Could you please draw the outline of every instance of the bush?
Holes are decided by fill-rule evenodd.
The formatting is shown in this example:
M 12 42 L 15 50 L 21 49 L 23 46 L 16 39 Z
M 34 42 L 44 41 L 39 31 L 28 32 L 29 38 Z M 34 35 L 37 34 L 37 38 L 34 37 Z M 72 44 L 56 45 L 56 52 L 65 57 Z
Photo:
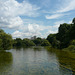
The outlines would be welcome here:
M 63 49 L 63 50 L 70 51 L 75 51 L 75 46 L 73 45 L 69 45 L 68 47 Z
M 23 39 L 23 46 L 35 46 L 35 43 L 29 39 Z
M 75 47 L 75 40 L 72 40 L 70 44 L 70 45 L 74 45 Z
M 75 46 L 74 45 L 70 45 L 67 49 L 71 50 L 75 50 Z
M 42 46 L 51 46 L 51 44 L 47 41 L 49 40 L 44 40 L 41 45 Z

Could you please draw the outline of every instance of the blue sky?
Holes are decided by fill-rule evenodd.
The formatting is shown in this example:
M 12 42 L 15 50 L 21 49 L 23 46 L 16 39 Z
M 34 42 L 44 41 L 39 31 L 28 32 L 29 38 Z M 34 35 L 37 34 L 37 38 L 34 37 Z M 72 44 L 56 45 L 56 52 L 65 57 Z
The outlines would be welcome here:
M 72 20 L 75 16 L 75 0 L 61 0 L 63 1 L 59 0 L 0 0 L 0 28 L 4 29 L 6 33 L 10 33 L 11 34 L 13 38 L 29 38 L 36 35 L 38 37 L 46 38 L 49 34 L 53 33 L 57 33 L 58 31 L 58 26 L 59 28 L 60 24 L 65 23 L 71 23 Z

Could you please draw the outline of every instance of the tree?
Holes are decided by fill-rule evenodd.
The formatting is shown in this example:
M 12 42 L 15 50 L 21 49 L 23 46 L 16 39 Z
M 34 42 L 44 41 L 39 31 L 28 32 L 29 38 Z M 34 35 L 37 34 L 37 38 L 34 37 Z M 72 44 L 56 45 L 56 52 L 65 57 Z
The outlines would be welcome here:
M 14 42 L 13 46 L 22 46 L 22 39 L 20 38 L 16 38 L 15 40 L 14 38 Z
M 2 48 L 2 39 L 0 39 L 0 51 Z
M 72 21 L 73 24 L 75 24 L 75 17 Z
M 63 23 L 65 24 L 61 24 L 58 30 L 57 39 L 63 42 L 64 39 L 65 41 L 65 39 L 68 35 L 68 33 L 71 27 L 71 25 L 69 24 Z
M 50 34 L 47 36 L 47 40 L 52 44 L 53 40 L 56 38 L 56 34 Z
M 61 24 L 58 30 L 58 32 L 56 36 L 56 39 L 60 41 L 60 48 L 66 48 L 69 44 L 70 39 L 69 35 L 69 31 L 70 31 L 72 25 L 71 24 L 63 23 L 65 24 Z
M 70 43 L 70 45 L 74 45 L 75 47 L 75 40 L 72 40 Z
M 47 41 L 49 40 L 43 40 L 42 44 L 40 45 L 43 46 L 51 46 L 51 44 Z
M 69 34 L 70 40 L 71 40 L 75 39 L 75 34 L 74 36 L 75 32 L 75 22 L 73 25 L 72 23 L 70 30 L 69 29 Z
M 35 43 L 29 39 L 25 38 L 24 40 L 23 38 L 23 46 L 35 46 Z
M 52 43 L 52 46 L 55 48 L 60 48 L 60 41 L 55 38 L 54 39 Z
M 32 41 L 37 45 L 41 45 L 42 41 L 42 39 L 41 38 L 37 38 L 33 40 Z
M 57 34 L 50 34 L 49 36 L 48 34 L 47 40 L 51 43 L 52 47 L 56 48 L 60 48 L 60 42 L 61 41 L 57 40 L 56 36 L 57 38 Z
M 9 34 L 4 33 L 6 32 L 1 31 L 0 34 L 0 42 L 2 42 L 2 44 L 1 45 L 4 50 L 6 49 L 10 49 L 12 45 L 12 36 Z
M 4 30 L 0 29 L 0 33 L 5 33 Z

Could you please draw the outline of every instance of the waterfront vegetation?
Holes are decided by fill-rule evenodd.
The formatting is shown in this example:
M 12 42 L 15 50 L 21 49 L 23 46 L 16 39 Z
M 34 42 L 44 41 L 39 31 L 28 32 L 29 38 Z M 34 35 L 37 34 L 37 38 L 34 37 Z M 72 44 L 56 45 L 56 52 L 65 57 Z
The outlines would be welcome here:
M 63 23 L 65 24 L 60 24 L 59 28 L 58 29 L 58 33 L 54 34 L 49 34 L 46 39 L 41 39 L 43 38 L 38 37 L 34 39 L 30 39 L 26 38 L 22 39 L 20 38 L 12 39 L 12 36 L 11 35 L 6 33 L 1 29 L 0 30 L 0 50 L 4 49 L 3 50 L 9 49 L 13 46 L 19 46 L 17 47 L 22 46 L 26 47 L 31 46 L 48 46 L 59 49 L 63 49 L 73 51 L 75 51 L 75 18 L 74 18 L 71 24 Z

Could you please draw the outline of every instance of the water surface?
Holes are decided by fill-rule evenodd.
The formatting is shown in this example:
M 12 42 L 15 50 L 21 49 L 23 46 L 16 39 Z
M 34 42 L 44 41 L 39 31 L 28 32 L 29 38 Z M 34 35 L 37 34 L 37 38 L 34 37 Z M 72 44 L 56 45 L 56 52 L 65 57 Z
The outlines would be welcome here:
M 47 47 L 31 47 L 29 48 L 16 48 L 9 50 L 4 51 L 0 51 L 0 75 L 75 75 L 75 53 L 65 52 L 67 51 L 62 51 L 54 49 Z

